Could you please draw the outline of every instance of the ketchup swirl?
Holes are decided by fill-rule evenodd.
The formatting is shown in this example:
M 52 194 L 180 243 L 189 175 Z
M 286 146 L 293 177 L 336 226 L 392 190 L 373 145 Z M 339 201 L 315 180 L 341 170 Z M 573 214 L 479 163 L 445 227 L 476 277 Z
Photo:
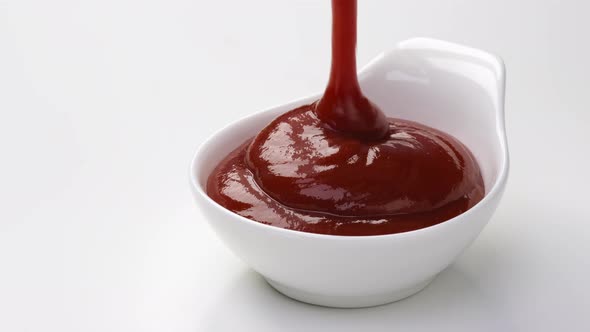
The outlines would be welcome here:
M 453 137 L 435 129 L 414 122 L 386 117 L 381 110 L 362 94 L 356 74 L 356 0 L 332 0 L 333 19 L 332 64 L 329 83 L 321 99 L 312 104 L 299 107 L 278 117 L 253 138 L 243 144 L 227 156 L 216 168 L 208 179 L 207 190 L 209 196 L 223 206 L 236 213 L 259 222 L 285 228 L 316 233 L 340 235 L 377 235 L 403 232 L 427 227 L 444 221 L 463 213 L 484 197 L 484 186 L 480 170 L 474 157 L 466 147 Z

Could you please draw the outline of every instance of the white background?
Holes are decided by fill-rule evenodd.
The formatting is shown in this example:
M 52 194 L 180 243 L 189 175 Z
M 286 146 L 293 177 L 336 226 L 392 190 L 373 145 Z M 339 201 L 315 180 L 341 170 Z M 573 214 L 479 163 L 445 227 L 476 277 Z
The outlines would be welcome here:
M 506 117 L 512 165 L 508 188 L 494 218 L 471 248 L 424 291 L 404 301 L 371 309 L 343 310 L 316 307 L 292 301 L 280 295 L 222 246 L 194 206 L 187 182 L 188 164 L 195 149 L 207 136 L 228 122 L 259 110 L 321 90 L 328 76 L 330 11 L 329 0 L 243 0 L 221 1 L 169 0 L 35 1 L 0 0 L 0 331 L 279 331 L 284 329 L 350 331 L 590 331 L 590 216 L 588 188 L 590 184 L 590 26 L 588 2 L 547 0 L 360 1 L 358 60 L 359 66 L 402 39 L 417 36 L 435 37 L 474 46 L 499 54 L 505 59 L 508 75 Z

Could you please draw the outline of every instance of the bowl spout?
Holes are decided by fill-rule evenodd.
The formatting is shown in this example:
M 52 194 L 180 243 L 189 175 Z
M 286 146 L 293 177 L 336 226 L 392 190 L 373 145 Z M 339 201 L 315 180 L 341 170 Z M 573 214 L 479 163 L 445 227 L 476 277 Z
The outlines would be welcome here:
M 389 116 L 416 121 L 441 130 L 455 136 L 471 150 L 480 164 L 487 192 L 491 192 L 500 182 L 505 181 L 508 167 L 508 156 L 504 120 L 505 71 L 503 62 L 499 57 L 483 51 L 443 41 L 423 38 L 417 38 L 402 42 L 395 48 L 378 56 L 365 67 L 359 75 L 363 92 Z

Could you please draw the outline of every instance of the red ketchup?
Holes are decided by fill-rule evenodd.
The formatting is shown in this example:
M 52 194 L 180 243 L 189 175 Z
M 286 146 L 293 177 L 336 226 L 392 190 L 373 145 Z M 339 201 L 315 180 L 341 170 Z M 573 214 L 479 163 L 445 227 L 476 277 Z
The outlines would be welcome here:
M 414 122 L 386 117 L 381 110 L 362 94 L 356 74 L 356 0 L 332 0 L 333 21 L 332 64 L 329 83 L 321 99 L 309 105 L 301 106 L 278 117 L 253 138 L 245 142 L 223 159 L 210 175 L 207 185 L 207 193 L 216 202 L 239 215 L 269 225 L 307 232 L 337 235 L 378 235 L 405 232 L 437 224 L 463 213 L 484 197 L 484 185 L 478 164 L 468 149 L 455 138 L 440 131 Z

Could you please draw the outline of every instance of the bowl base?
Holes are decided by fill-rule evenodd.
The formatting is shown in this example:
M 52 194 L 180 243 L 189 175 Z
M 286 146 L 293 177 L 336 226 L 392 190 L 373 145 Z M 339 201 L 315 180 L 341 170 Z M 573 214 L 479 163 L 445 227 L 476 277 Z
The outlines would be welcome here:
M 265 278 L 266 281 L 276 290 L 286 296 L 301 302 L 321 306 L 339 308 L 358 308 L 378 306 L 401 300 L 417 293 L 424 289 L 434 278 L 423 281 L 406 288 L 387 293 L 383 293 L 370 295 L 350 296 L 342 296 L 324 295 L 311 293 L 283 285 L 275 281 Z

